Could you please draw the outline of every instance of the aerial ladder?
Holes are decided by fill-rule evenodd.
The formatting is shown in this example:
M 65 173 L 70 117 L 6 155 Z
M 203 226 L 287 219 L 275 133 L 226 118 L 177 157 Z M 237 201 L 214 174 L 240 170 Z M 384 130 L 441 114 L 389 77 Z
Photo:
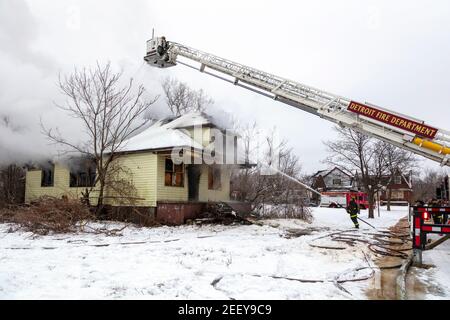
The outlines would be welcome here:
M 147 51 L 144 59 L 149 65 L 160 68 L 166 68 L 181 64 L 241 87 L 323 118 L 343 127 L 352 129 L 363 134 L 382 140 L 398 147 L 440 163 L 443 166 L 450 166 L 450 132 L 445 130 L 427 125 L 424 121 L 368 103 L 362 103 L 290 80 L 204 52 L 189 47 L 175 42 L 168 41 L 163 37 L 154 37 L 147 42 Z

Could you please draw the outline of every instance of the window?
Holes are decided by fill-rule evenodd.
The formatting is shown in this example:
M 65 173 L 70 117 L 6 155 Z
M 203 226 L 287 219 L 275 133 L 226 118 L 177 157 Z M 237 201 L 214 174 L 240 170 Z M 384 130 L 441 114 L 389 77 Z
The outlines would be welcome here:
M 71 171 L 70 174 L 70 187 L 91 187 L 95 186 L 96 175 L 96 171 L 94 167 L 90 167 L 83 170 Z
M 170 158 L 166 158 L 165 161 L 165 186 L 185 187 L 184 186 L 184 165 L 182 164 L 177 165 L 173 163 L 173 162 Z
M 70 173 L 70 187 L 94 187 L 96 179 L 96 164 L 94 159 L 86 158 L 82 157 L 82 158 L 73 159 L 70 164 L 71 164 Z
M 333 179 L 333 185 L 341 186 L 342 184 L 342 180 L 338 178 L 339 179 Z
M 404 198 L 404 192 L 402 191 L 398 191 L 394 190 L 393 189 L 391 198 L 397 200 L 403 200 Z
M 211 190 L 220 190 L 221 188 L 221 172 L 220 168 L 216 167 L 210 167 L 212 166 L 208 167 L 208 189 Z
M 54 170 L 53 166 L 49 168 L 43 168 L 41 172 L 42 172 L 41 177 L 41 187 L 53 187 L 54 185 Z
M 402 184 L 402 177 L 400 176 L 395 176 L 394 182 L 396 182 L 394 183 L 398 185 Z

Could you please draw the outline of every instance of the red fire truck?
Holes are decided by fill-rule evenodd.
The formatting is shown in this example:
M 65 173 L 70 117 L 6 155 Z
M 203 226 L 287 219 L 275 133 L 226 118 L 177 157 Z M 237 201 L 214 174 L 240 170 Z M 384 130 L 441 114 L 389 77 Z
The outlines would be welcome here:
M 353 196 L 362 210 L 369 208 L 368 196 L 365 192 L 349 191 L 329 191 L 327 192 L 321 192 L 321 202 L 320 206 L 323 207 L 335 208 L 342 207 L 347 207 L 351 199 Z

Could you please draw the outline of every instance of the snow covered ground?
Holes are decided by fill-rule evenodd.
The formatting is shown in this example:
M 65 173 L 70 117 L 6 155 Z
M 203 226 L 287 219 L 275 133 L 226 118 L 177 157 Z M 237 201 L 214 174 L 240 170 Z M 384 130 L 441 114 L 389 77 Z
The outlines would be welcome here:
M 122 236 L 114 237 L 90 234 L 76 234 L 33 237 L 30 233 L 18 232 L 8 232 L 10 225 L 0 224 L 0 299 L 230 299 L 364 299 L 370 281 L 343 283 L 345 290 L 339 289 L 333 282 L 317 283 L 307 283 L 277 278 L 278 277 L 325 280 L 350 277 L 360 277 L 367 273 L 367 269 L 353 274 L 348 273 L 358 267 L 368 267 L 362 252 L 368 248 L 363 245 L 339 251 L 311 248 L 308 243 L 312 240 L 332 231 L 351 229 L 352 225 L 347 213 L 341 209 L 313 208 L 315 220 L 311 225 L 297 220 L 270 220 L 263 226 L 192 226 L 145 228 L 126 227 Z M 387 228 L 408 214 L 406 208 L 396 208 L 391 212 L 381 211 L 381 217 L 369 222 L 380 228 Z M 283 237 L 286 229 L 306 227 L 329 228 L 303 237 L 288 239 Z M 121 224 L 111 223 L 110 227 L 117 227 Z M 363 229 L 370 230 L 369 226 L 361 225 Z M 363 212 L 360 217 L 366 218 L 367 214 Z
M 427 285 L 425 295 L 425 299 L 441 299 L 450 300 L 450 243 L 449 240 L 432 250 L 423 252 L 423 263 L 434 266 L 433 268 L 427 270 L 425 269 L 414 270 L 414 273 L 421 282 Z

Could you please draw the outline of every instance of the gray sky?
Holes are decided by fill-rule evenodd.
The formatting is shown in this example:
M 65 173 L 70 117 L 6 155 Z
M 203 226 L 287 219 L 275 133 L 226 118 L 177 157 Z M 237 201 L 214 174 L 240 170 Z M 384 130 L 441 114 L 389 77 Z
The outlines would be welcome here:
M 145 50 L 145 41 L 150 38 L 152 29 L 171 40 L 241 63 L 363 102 L 369 102 L 425 120 L 429 124 L 450 130 L 450 2 L 445 0 L 423 1 L 263 1 L 178 1 L 110 0 L 104 1 L 0 0 L 0 115 L 9 115 L 13 123 L 9 128 L 0 127 L 0 160 L 30 156 L 30 151 L 46 155 L 51 149 L 40 135 L 39 117 L 51 126 L 61 126 L 68 134 L 79 135 L 79 125 L 54 108 L 53 102 L 61 99 L 56 86 L 58 73 L 70 72 L 74 66 L 87 66 L 110 60 L 114 65 L 144 84 L 150 93 L 159 94 L 158 81 L 169 74 L 197 89 L 203 88 L 214 98 L 217 107 L 245 122 L 257 121 L 260 127 L 276 127 L 300 156 L 306 173 L 324 167 L 320 162 L 326 155 L 322 141 L 333 138 L 332 124 L 313 116 L 181 66 L 165 70 L 157 70 L 143 65 L 142 60 Z

